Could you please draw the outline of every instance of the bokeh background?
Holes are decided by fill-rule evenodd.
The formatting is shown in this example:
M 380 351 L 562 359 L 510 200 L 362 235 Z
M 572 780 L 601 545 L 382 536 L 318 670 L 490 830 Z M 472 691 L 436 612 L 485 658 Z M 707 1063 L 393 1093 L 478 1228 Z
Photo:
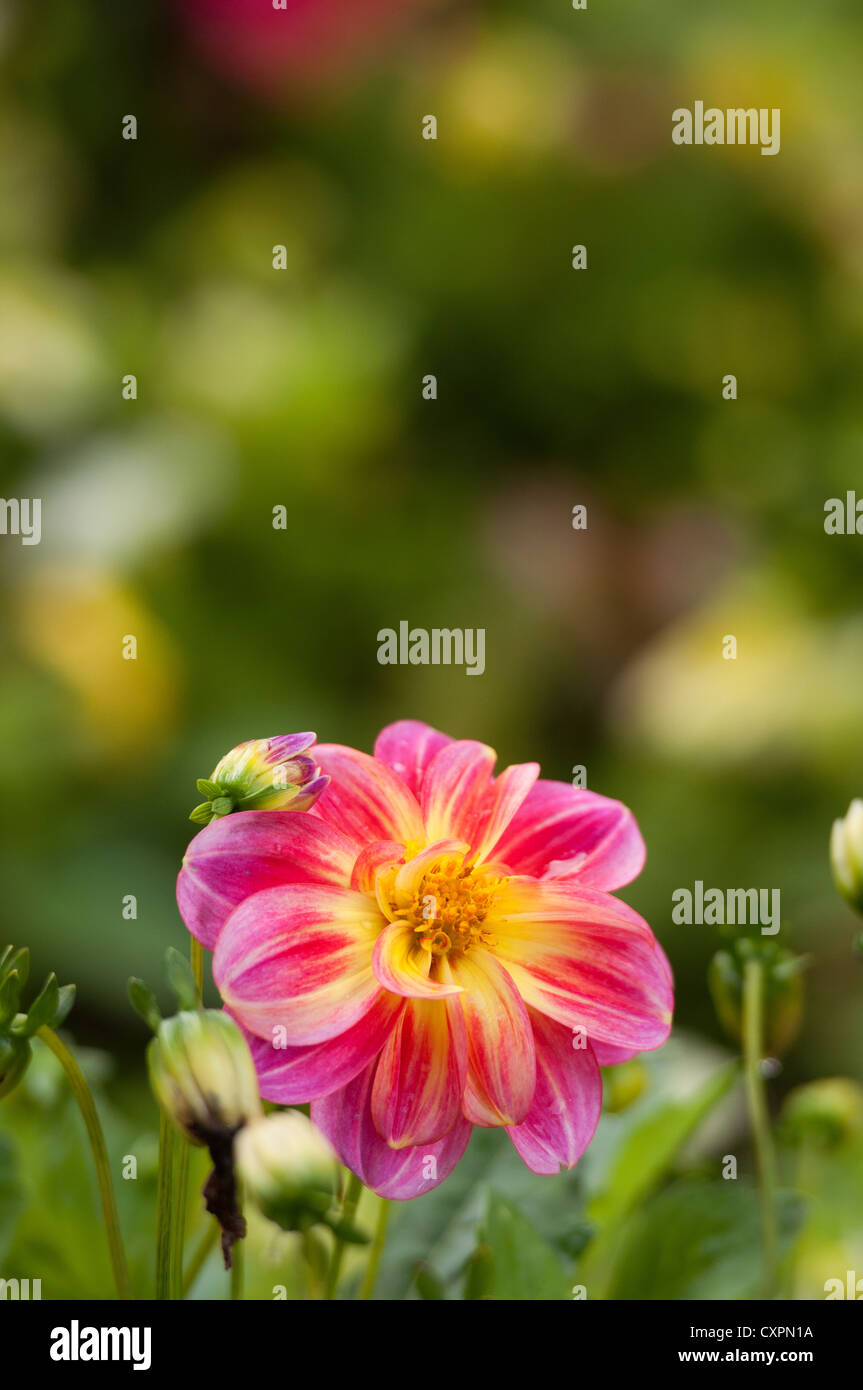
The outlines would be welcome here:
M 675 1077 L 725 1049 L 704 979 L 720 932 L 671 924 L 671 892 L 694 885 L 780 888 L 783 943 L 811 954 L 804 1025 L 772 1094 L 819 1075 L 863 1077 L 862 964 L 851 951 L 856 921 L 832 888 L 826 851 L 830 823 L 863 788 L 863 552 L 859 538 L 824 534 L 824 502 L 863 481 L 863 178 L 859 84 L 863 15 L 853 0 L 592 1 L 584 13 L 561 1 L 290 0 L 286 15 L 251 0 L 0 0 L 0 444 L 3 495 L 43 497 L 43 543 L 2 538 L 0 877 L 6 938 L 32 946 L 36 976 L 53 969 L 80 987 L 72 1029 L 103 1071 L 120 1122 L 148 1135 L 154 1116 L 140 1077 L 143 1031 L 125 1001 L 129 974 L 157 981 L 165 945 L 184 943 L 173 892 L 196 787 L 226 749 L 247 738 L 305 729 L 368 749 L 382 724 L 407 715 L 495 745 L 502 763 L 538 758 L 552 778 L 586 765 L 588 785 L 634 807 L 649 847 L 647 869 L 625 896 L 652 924 L 674 963 L 678 992 Z M 671 110 L 693 103 L 782 108 L 782 152 L 674 147 Z M 376 632 L 399 624 L 487 629 L 486 673 L 378 665 Z M 863 1214 L 857 1205 L 827 1234 L 842 1240 L 863 1274 Z M 589 270 L 570 269 L 572 244 L 587 244 Z M 739 400 L 722 401 L 724 374 L 738 375 Z M 588 505 L 588 531 L 571 529 L 574 505 Z M 138 117 L 138 141 L 120 138 L 125 114 Z M 427 113 L 438 118 L 438 141 L 420 139 Z M 422 399 L 422 376 L 437 376 L 438 400 Z M 124 635 L 137 636 L 138 660 L 121 659 Z M 138 377 L 138 400 L 121 398 L 126 373 Z M 737 636 L 738 660 L 722 660 L 724 635 Z M 272 269 L 275 244 L 287 246 L 287 269 Z M 288 530 L 272 528 L 275 506 L 288 508 Z

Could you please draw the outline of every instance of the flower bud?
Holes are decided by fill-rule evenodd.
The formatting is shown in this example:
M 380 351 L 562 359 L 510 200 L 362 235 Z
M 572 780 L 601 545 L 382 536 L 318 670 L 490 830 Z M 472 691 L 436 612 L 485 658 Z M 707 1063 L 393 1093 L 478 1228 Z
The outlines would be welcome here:
M 641 1096 L 647 1084 L 648 1077 L 645 1065 L 638 1057 L 629 1061 L 608 1067 L 602 1068 L 603 1100 L 605 1111 L 612 1113 L 619 1113 L 625 1110 Z
M 845 818 L 834 821 L 831 833 L 830 848 L 831 866 L 836 886 L 853 908 L 863 912 L 863 799 L 853 799 Z
M 796 1088 L 786 1098 L 780 1118 L 780 1133 L 788 1143 L 803 1143 L 808 1141 L 822 1149 L 835 1149 L 863 1134 L 863 1091 L 858 1083 L 846 1078 L 829 1078 L 815 1081 Z
M 334 1204 L 337 1190 L 337 1158 L 329 1143 L 311 1121 L 300 1111 L 291 1110 L 271 1114 L 250 1124 L 238 1135 L 235 1146 L 236 1168 L 246 1191 L 266 1217 L 287 1230 L 296 1230 L 323 1220 Z
M 280 737 L 250 740 L 234 748 L 219 761 L 210 778 L 198 780 L 197 788 L 208 799 L 193 810 L 189 819 L 203 826 L 234 811 L 286 809 L 301 811 L 309 809 L 330 780 L 320 773 L 320 769 L 308 751 L 317 740 L 314 733 L 302 733 Z
M 709 987 L 720 1022 L 727 1033 L 738 1042 L 742 1041 L 743 1021 L 743 984 L 746 962 L 751 959 L 760 960 L 764 973 L 764 1055 L 780 1057 L 794 1041 L 802 1018 L 803 992 L 802 973 L 808 963 L 808 958 L 796 955 L 772 942 L 759 941 L 744 937 L 739 939 L 728 949 L 717 952 L 710 964 L 708 975 Z
M 257 1078 L 250 1050 L 237 1025 L 226 1013 L 216 1010 L 197 1011 L 185 1010 L 161 1022 L 155 1037 L 147 1047 L 147 1060 L 152 1088 L 160 1104 L 191 1143 L 211 1147 L 214 1141 L 236 1132 L 239 1127 L 263 1114 Z

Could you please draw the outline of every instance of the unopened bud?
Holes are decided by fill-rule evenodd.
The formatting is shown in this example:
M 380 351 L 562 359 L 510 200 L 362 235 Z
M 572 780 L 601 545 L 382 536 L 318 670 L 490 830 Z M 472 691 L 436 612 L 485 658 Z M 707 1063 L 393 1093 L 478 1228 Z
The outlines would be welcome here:
M 296 1230 L 323 1221 L 333 1206 L 337 1190 L 337 1158 L 329 1143 L 306 1115 L 296 1109 L 271 1114 L 246 1127 L 238 1136 L 235 1147 L 236 1168 L 246 1191 L 266 1217 L 287 1230 Z
M 780 1133 L 788 1143 L 804 1143 L 808 1141 L 821 1148 L 833 1150 L 863 1134 L 863 1091 L 858 1083 L 846 1078 L 829 1078 L 815 1081 L 796 1088 L 786 1098 L 780 1118 Z
M 197 787 L 206 800 L 192 811 L 190 819 L 197 824 L 205 825 L 234 811 L 285 809 L 300 811 L 309 809 L 329 782 L 309 752 L 316 740 L 315 733 L 299 733 L 275 738 L 250 740 L 233 749 L 220 760 L 210 777 L 198 780 Z
M 863 799 L 853 799 L 845 818 L 834 821 L 831 833 L 830 848 L 831 867 L 836 885 L 848 902 L 858 911 L 863 912 Z
M 797 955 L 773 942 L 741 938 L 728 949 L 717 952 L 710 964 L 708 975 L 709 987 L 720 1022 L 727 1033 L 738 1042 L 742 1041 L 743 1025 L 743 986 L 746 962 L 755 959 L 762 964 L 764 984 L 764 1028 L 763 1047 L 765 1056 L 779 1057 L 788 1049 L 797 1033 L 802 1017 L 803 995 L 802 971 L 808 966 L 808 958 Z
M 215 1139 L 234 1134 L 241 1126 L 262 1114 L 257 1077 L 249 1047 L 236 1024 L 226 1013 L 216 1010 L 197 1011 L 185 1010 L 160 1023 L 155 1037 L 147 1047 L 147 1060 L 151 1083 L 156 1097 L 175 1124 L 193 1144 L 211 1147 Z

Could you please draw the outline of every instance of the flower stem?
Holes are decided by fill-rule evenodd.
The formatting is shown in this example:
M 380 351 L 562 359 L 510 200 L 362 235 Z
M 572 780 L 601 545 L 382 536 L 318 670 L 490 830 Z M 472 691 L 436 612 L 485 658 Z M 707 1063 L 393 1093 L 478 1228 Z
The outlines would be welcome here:
M 157 1208 L 156 1267 L 156 1300 L 170 1300 L 177 1297 L 175 1281 L 176 1269 L 173 1241 L 173 1207 L 175 1164 L 178 1136 L 163 1110 L 160 1115 L 160 1131 Z
M 183 1298 L 187 1297 L 195 1283 L 208 1257 L 215 1247 L 219 1239 L 220 1231 L 219 1224 L 214 1220 L 210 1220 L 204 1235 L 191 1258 L 186 1269 L 183 1281 Z
M 334 1299 L 337 1291 L 338 1283 L 345 1251 L 345 1241 L 340 1237 L 336 1237 L 326 1287 L 325 1297 L 329 1300 Z M 352 1173 L 349 1179 L 343 1206 L 343 1217 L 352 1224 L 363 1189 L 361 1181 Z
M 89 1139 L 98 1183 L 114 1278 L 119 1300 L 131 1299 L 131 1289 L 104 1134 L 90 1089 L 77 1061 L 56 1033 L 46 1025 L 37 1029 L 37 1035 L 46 1045 L 62 1065 L 83 1118 Z
M 204 958 L 203 954 L 204 948 L 194 937 L 190 937 L 190 960 L 195 980 L 197 985 L 199 997 L 203 999 L 203 977 L 204 971 L 203 966 Z
M 385 1242 L 390 1212 L 390 1201 L 381 1197 L 378 1212 L 376 1228 L 372 1247 L 364 1276 L 360 1293 L 360 1300 L 365 1301 L 372 1299 L 381 1258 Z
M 775 1198 L 776 1167 L 762 1066 L 764 1045 L 764 974 L 762 962 L 750 959 L 745 966 L 743 985 L 743 1038 L 746 1093 L 757 1168 L 761 1207 L 763 1261 L 762 1278 L 762 1297 L 769 1299 L 774 1296 L 777 1270 L 778 1241 Z

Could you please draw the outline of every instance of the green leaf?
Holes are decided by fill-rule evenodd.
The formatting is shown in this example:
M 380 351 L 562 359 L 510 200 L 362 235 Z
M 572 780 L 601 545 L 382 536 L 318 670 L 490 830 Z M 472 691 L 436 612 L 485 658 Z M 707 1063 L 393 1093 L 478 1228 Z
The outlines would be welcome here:
M 608 1290 L 608 1298 L 623 1300 L 745 1300 L 758 1296 L 762 1270 L 760 1205 L 757 1192 L 740 1181 L 680 1182 L 654 1198 L 633 1221 L 620 1248 Z M 804 1204 L 796 1193 L 782 1192 L 777 1199 L 780 1247 L 780 1258 L 787 1252 L 800 1226 Z
M 130 1002 L 133 1008 L 154 1033 L 157 1032 L 162 1020 L 162 1016 L 153 993 L 142 980 L 132 977 L 128 983 L 128 993 Z
M 490 1253 L 492 1298 L 509 1301 L 564 1301 L 570 1297 L 570 1281 L 555 1251 L 537 1232 L 524 1215 L 507 1200 L 496 1193 L 491 1193 L 485 1227 L 485 1240 Z
M 169 985 L 176 996 L 180 1010 L 197 1010 L 200 1006 L 200 997 L 194 973 L 189 959 L 173 947 L 169 947 L 165 956 L 165 970 Z
M 656 1109 L 632 1129 L 611 1165 L 606 1182 L 590 1202 L 587 1212 L 588 1220 L 600 1227 L 615 1225 L 642 1200 L 667 1172 L 679 1150 L 714 1106 L 726 1095 L 741 1073 L 736 1060 L 722 1067 L 692 1096 L 683 1101 L 667 1103 Z

